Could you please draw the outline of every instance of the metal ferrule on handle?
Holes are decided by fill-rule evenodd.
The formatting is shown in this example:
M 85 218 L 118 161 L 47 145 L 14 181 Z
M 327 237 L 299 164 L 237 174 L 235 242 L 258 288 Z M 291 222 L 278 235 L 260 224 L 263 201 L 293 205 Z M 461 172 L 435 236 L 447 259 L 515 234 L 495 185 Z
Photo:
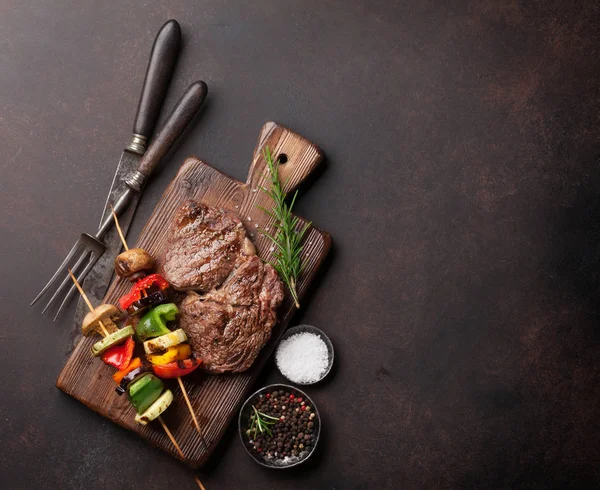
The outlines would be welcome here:
M 148 138 L 142 135 L 134 133 L 131 142 L 127 145 L 126 149 L 139 155 L 143 155 L 145 151 Z
M 132 189 L 137 192 L 141 192 L 144 186 L 147 177 L 136 169 L 132 174 L 125 179 L 125 183 Z

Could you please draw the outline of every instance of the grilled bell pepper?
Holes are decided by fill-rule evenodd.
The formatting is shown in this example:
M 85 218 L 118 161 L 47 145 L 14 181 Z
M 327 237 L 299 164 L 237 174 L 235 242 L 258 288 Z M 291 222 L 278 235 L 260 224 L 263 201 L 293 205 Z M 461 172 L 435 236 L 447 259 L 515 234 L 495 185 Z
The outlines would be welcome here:
M 178 345 L 169 347 L 164 353 L 160 354 L 151 354 L 147 355 L 147 360 L 156 365 L 162 365 L 170 363 L 175 361 L 182 360 L 186 359 L 190 357 L 192 353 L 191 346 L 188 344 L 180 344 Z
M 141 367 L 142 363 L 141 359 L 139 357 L 132 360 L 127 367 L 118 371 L 113 374 L 113 379 L 118 385 L 126 375 L 130 372 L 137 368 Z
M 129 337 L 124 343 L 113 347 L 104 352 L 102 359 L 105 363 L 114 367 L 120 370 L 126 368 L 130 363 L 135 345 L 133 338 Z
M 182 361 L 178 361 L 163 365 L 153 365 L 152 369 L 157 376 L 164 379 L 174 378 L 184 376 L 196 370 L 201 364 L 201 360 L 195 358 L 191 358 Z
M 164 390 L 164 384 L 160 379 L 149 373 L 147 373 L 130 385 L 128 389 L 128 397 L 138 414 L 141 414 L 157 400 Z
M 148 339 L 161 336 L 170 333 L 170 331 L 166 325 L 166 321 L 174 321 L 179 311 L 177 307 L 174 303 L 169 303 L 167 304 L 157 306 L 149 311 L 141 318 L 136 327 L 136 336 L 139 341 L 143 342 Z
M 166 290 L 170 285 L 160 274 L 151 274 L 140 280 L 134 285 L 129 293 L 120 298 L 119 302 L 121 309 L 126 310 L 135 302 L 142 298 L 142 291 L 147 293 L 154 292 L 150 289 L 162 290 Z

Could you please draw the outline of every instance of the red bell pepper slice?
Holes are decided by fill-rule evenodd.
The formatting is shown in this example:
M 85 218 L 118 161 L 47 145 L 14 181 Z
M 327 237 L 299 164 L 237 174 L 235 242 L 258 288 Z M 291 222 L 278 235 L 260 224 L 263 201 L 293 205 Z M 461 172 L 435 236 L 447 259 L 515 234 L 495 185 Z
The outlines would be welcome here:
M 162 365 L 151 365 L 155 375 L 164 379 L 174 378 L 184 376 L 194 371 L 201 365 L 202 360 L 190 358 L 182 361 L 176 361 Z
M 132 358 L 135 345 L 135 343 L 132 337 L 128 337 L 125 342 L 109 349 L 102 355 L 102 360 L 107 364 L 121 370 L 128 366 Z
M 126 310 L 135 302 L 140 300 L 142 296 L 142 292 L 155 284 L 160 290 L 164 290 L 170 287 L 170 284 L 159 274 L 151 274 L 139 280 L 132 288 L 129 293 L 120 298 L 119 302 L 121 309 Z

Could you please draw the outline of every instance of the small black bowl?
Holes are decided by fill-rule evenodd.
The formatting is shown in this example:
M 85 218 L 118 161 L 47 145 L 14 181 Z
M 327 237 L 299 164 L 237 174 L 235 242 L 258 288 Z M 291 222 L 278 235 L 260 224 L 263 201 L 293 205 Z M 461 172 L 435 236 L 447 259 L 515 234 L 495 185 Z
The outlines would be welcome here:
M 311 385 L 321 381 L 330 373 L 334 359 L 334 351 L 332 342 L 326 334 L 321 330 L 311 325 L 303 324 L 288 329 L 280 339 L 275 352 L 275 361 L 277 358 L 277 353 L 283 341 L 296 334 L 307 332 L 317 335 L 323 340 L 327 348 L 329 361 L 327 367 L 324 372 L 318 380 L 311 382 L 299 382 L 291 379 L 283 373 L 276 362 L 275 363 L 279 371 L 286 379 L 295 384 L 302 385 Z
M 238 428 L 241 442 L 247 452 L 256 463 L 268 468 L 281 469 L 294 467 L 306 461 L 314 452 L 319 440 L 321 429 L 321 418 L 316 406 L 310 397 L 300 390 L 292 386 L 281 384 L 273 384 L 260 389 L 250 396 L 244 403 L 239 413 L 238 422 Z M 296 397 L 301 397 L 308 402 L 316 415 L 313 421 L 316 425 L 316 435 L 311 449 L 303 452 L 299 456 L 293 457 L 291 461 L 285 463 L 281 460 L 274 459 L 270 460 L 262 456 L 257 454 L 250 443 L 250 438 L 245 434 L 249 427 L 248 422 L 251 412 L 253 404 L 258 400 L 260 395 L 263 395 L 274 390 L 288 392 Z

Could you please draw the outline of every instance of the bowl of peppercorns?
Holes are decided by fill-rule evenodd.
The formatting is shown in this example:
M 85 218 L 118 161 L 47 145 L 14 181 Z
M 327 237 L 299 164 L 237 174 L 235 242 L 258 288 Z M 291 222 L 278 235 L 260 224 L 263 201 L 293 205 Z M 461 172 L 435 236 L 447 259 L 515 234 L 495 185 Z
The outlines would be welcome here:
M 285 384 L 273 384 L 265 387 L 257 391 L 246 400 L 239 413 L 238 424 L 241 441 L 249 455 L 259 464 L 266 467 L 279 469 L 293 467 L 305 461 L 313 454 L 319 439 L 321 424 L 318 410 L 310 398 L 301 390 Z

